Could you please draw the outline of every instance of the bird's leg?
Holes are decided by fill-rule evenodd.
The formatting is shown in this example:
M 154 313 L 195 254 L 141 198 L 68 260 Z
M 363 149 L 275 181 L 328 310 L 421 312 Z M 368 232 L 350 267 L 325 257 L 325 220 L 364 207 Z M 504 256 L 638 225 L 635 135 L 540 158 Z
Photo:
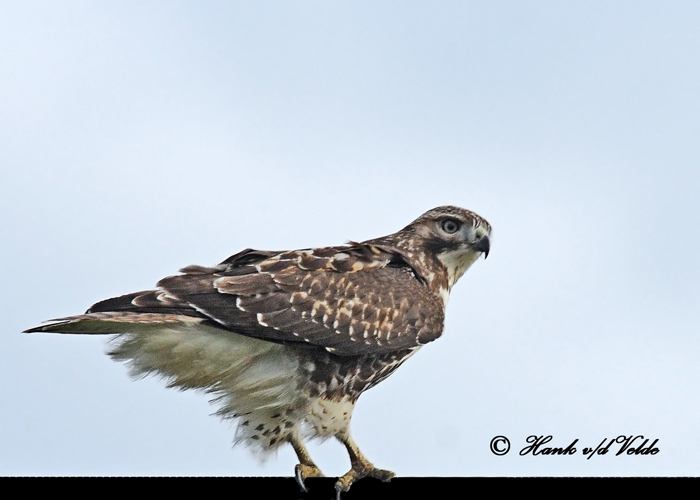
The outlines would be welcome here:
M 348 491 L 354 482 L 365 477 L 373 477 L 386 482 L 390 481 L 395 475 L 393 472 L 376 468 L 360 451 L 358 447 L 352 438 L 348 429 L 347 431 L 336 436 L 345 446 L 349 454 L 351 463 L 351 470 L 337 480 L 335 487 L 337 494 L 337 500 L 340 500 L 340 496 L 341 492 Z
M 295 433 L 290 437 L 289 441 L 297 455 L 300 463 L 295 466 L 295 478 L 300 487 L 303 492 L 309 492 L 305 485 L 304 480 L 309 477 L 323 477 L 323 474 L 313 461 L 310 456 L 300 437 Z

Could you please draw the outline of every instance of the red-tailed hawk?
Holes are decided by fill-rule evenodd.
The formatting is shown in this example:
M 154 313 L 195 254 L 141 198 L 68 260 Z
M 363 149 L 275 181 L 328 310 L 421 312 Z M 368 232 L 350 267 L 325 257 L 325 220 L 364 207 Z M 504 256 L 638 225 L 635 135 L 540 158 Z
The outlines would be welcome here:
M 352 469 L 335 483 L 338 494 L 366 475 L 388 481 L 394 473 L 376 468 L 362 454 L 350 435 L 350 421 L 356 400 L 366 390 L 384 380 L 423 345 L 438 338 L 443 332 L 445 309 L 452 286 L 481 254 L 489 255 L 491 226 L 483 218 L 460 207 L 444 206 L 429 211 L 395 234 L 345 246 L 278 252 L 247 249 L 212 267 L 190 266 L 181 270 L 182 274 L 161 279 L 156 290 L 137 292 L 96 303 L 83 315 L 63 318 L 27 331 L 81 334 L 116 334 L 110 356 L 129 365 L 133 376 L 153 374 L 167 378 L 169 387 L 204 390 L 215 395 L 220 417 L 237 422 L 236 440 L 269 452 L 288 442 L 299 458 L 295 476 L 304 491 L 304 478 L 323 475 L 304 446 L 303 437 L 335 436 L 346 446 Z

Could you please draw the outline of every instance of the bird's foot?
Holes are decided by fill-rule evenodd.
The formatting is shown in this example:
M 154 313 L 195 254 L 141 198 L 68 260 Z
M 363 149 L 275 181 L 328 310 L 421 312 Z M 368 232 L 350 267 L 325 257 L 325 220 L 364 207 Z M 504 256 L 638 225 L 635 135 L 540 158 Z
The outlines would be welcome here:
M 324 477 L 323 473 L 321 472 L 319 468 L 314 465 L 301 464 L 297 464 L 295 468 L 295 477 L 298 484 L 302 491 L 306 493 L 308 490 L 306 487 L 304 482 L 306 478 L 313 477 Z
M 338 479 L 335 486 L 336 492 L 336 499 L 339 500 L 342 492 L 347 492 L 355 482 L 365 477 L 372 477 L 380 480 L 384 482 L 388 482 L 395 477 L 394 473 L 390 471 L 376 468 L 370 462 L 354 464 L 350 471 Z

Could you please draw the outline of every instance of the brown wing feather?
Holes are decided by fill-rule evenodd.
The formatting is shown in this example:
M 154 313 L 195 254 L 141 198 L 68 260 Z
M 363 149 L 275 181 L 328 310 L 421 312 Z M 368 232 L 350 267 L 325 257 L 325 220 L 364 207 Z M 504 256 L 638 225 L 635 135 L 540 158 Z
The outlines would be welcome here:
M 435 339 L 442 333 L 444 319 L 443 304 L 415 275 L 409 267 L 388 264 L 397 262 L 394 255 L 374 249 L 370 251 L 352 246 L 280 253 L 270 257 L 262 252 L 248 251 L 242 255 L 248 262 L 227 260 L 227 269 L 213 268 L 211 273 L 189 273 L 164 279 L 157 285 L 168 295 L 188 304 L 201 314 L 216 321 L 220 326 L 235 332 L 277 342 L 302 343 L 324 348 L 337 355 L 358 355 L 368 353 L 384 353 L 418 346 Z
M 136 312 L 144 314 L 152 313 L 161 314 L 176 314 L 194 317 L 205 318 L 203 316 L 186 303 L 169 296 L 161 290 L 152 290 L 133 293 L 104 300 L 92 305 L 86 312 L 86 314 L 106 312 Z

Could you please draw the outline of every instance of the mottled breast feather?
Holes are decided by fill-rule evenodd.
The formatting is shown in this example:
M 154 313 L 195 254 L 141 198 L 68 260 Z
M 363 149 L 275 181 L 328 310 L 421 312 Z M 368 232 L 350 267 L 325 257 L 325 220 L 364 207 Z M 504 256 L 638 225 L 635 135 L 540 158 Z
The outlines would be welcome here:
M 334 354 L 344 356 L 379 354 L 416 347 L 436 339 L 442 333 L 444 321 L 444 305 L 417 276 L 414 270 L 397 255 L 368 245 L 352 244 L 347 246 L 276 253 L 246 250 L 229 258 L 220 265 L 212 268 L 193 266 L 183 269 L 184 274 L 163 279 L 157 284 L 167 296 L 187 304 L 225 328 L 235 332 L 275 342 L 321 347 Z

